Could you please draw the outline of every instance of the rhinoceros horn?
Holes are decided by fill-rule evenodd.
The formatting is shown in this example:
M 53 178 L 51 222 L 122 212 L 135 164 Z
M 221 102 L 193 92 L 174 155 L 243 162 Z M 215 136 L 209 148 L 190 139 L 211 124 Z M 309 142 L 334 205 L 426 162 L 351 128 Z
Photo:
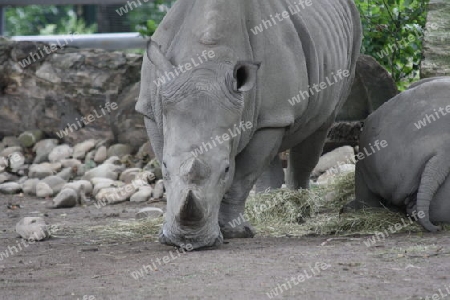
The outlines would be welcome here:
M 147 43 L 147 57 L 157 68 L 158 69 L 163 72 L 168 72 L 173 71 L 173 66 L 171 63 L 165 56 L 162 52 L 159 45 L 154 41 L 151 38 Z
M 196 223 L 202 220 L 204 215 L 203 212 L 202 208 L 198 200 L 195 196 L 192 190 L 189 190 L 189 191 L 184 202 L 181 207 L 179 214 L 180 223 L 183 225 L 192 225 L 192 223 Z

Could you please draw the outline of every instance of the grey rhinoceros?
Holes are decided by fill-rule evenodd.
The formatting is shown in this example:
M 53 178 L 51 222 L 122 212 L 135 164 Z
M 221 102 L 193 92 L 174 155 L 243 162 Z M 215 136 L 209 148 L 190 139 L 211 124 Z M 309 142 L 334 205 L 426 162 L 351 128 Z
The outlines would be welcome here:
M 136 110 L 145 116 L 146 128 L 157 158 L 162 162 L 164 182 L 167 190 L 167 210 L 160 238 L 161 243 L 198 248 L 220 245 L 224 238 L 252 237 L 253 233 L 249 223 L 239 221 L 244 210 L 246 199 L 256 180 L 270 165 L 279 166 L 274 160 L 279 152 L 290 149 L 288 184 L 290 188 L 308 188 L 310 173 L 318 161 L 327 133 L 349 92 L 361 44 L 361 25 L 357 8 L 351 0 L 318 0 L 310 1 L 276 0 L 183 0 L 175 3 L 158 28 L 148 45 L 142 68 L 141 88 Z
M 450 99 L 450 77 L 426 79 L 412 85 L 409 89 L 390 100 L 369 116 L 360 138 L 360 150 L 362 156 L 356 165 L 356 173 L 355 184 L 356 199 L 345 208 L 356 208 L 385 206 L 403 210 L 419 222 L 426 229 L 430 231 L 436 231 L 441 228 L 431 222 L 450 222 L 450 202 L 448 198 L 450 194 Z

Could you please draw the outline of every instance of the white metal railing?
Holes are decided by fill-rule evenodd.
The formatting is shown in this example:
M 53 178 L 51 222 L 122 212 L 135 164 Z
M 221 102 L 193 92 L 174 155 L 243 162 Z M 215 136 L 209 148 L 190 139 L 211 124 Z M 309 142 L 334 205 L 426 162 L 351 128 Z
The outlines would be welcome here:
M 137 49 L 144 49 L 146 45 L 146 39 L 141 36 L 136 32 L 132 33 L 115 33 L 93 34 L 56 35 L 38 36 L 14 36 L 10 38 L 15 41 L 27 41 L 42 42 L 50 44 L 63 44 L 71 47 L 99 49 L 114 50 Z

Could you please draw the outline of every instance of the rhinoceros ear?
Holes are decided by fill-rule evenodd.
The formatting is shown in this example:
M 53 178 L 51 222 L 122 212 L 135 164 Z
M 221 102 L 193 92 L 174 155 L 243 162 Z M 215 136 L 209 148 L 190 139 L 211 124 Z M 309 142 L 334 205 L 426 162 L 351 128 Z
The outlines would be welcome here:
M 255 86 L 257 77 L 257 72 L 260 67 L 261 63 L 252 62 L 244 61 L 238 61 L 234 69 L 234 75 L 235 83 L 234 90 L 240 92 L 246 92 L 250 90 Z
M 167 71 L 171 71 L 173 70 L 173 66 L 171 63 L 165 56 L 162 52 L 159 45 L 154 41 L 151 38 L 147 43 L 147 57 L 158 69 L 159 70 L 163 72 Z

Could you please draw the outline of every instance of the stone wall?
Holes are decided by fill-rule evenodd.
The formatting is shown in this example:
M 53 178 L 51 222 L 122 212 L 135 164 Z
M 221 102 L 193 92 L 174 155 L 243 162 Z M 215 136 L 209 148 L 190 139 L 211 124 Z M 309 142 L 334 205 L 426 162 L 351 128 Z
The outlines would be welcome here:
M 424 47 L 423 51 L 424 59 L 422 62 L 421 77 L 426 78 L 440 76 L 450 76 L 450 0 L 431 0 L 429 6 L 429 10 L 425 35 L 424 40 Z
M 136 113 L 134 109 L 139 92 L 140 71 L 142 60 L 141 55 L 95 50 L 83 50 L 71 48 L 61 49 L 34 61 L 29 55 L 42 52 L 46 44 L 26 42 L 14 42 L 0 39 L 0 140 L 5 136 L 16 136 L 25 131 L 40 129 L 47 138 L 56 138 L 72 145 L 91 139 L 112 139 L 116 142 L 130 145 L 134 153 L 148 140 L 142 116 Z M 355 82 L 348 100 L 336 120 L 344 123 L 336 123 L 328 137 L 326 151 L 345 145 L 357 145 L 362 121 L 373 111 L 386 101 L 397 94 L 396 86 L 388 72 L 379 65 L 373 58 L 362 55 L 358 61 Z M 118 104 L 107 106 L 107 102 Z
M 0 38 L 0 136 L 16 136 L 25 130 L 40 129 L 50 138 L 59 138 L 60 130 L 68 129 L 68 134 L 61 139 L 72 144 L 92 138 L 113 138 L 110 112 L 117 114 L 121 107 L 120 94 L 139 80 L 142 55 L 128 54 L 120 52 L 109 52 L 102 50 L 82 50 L 71 48 L 60 49 L 53 52 L 48 48 L 44 49 L 45 44 L 29 42 L 14 42 Z M 117 102 L 119 109 L 106 109 L 106 102 Z M 87 125 L 80 118 L 87 118 L 93 116 Z M 68 124 L 72 124 L 72 131 L 68 128 Z

